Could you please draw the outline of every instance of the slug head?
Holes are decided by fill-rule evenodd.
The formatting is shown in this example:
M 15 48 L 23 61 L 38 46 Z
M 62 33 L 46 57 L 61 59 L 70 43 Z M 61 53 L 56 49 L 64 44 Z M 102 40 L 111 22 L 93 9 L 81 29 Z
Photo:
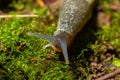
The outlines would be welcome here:
M 68 34 L 64 32 L 60 32 L 60 34 L 56 34 L 55 36 L 49 36 L 41 34 L 29 32 L 26 34 L 33 36 L 46 39 L 50 41 L 51 43 L 49 46 L 51 46 L 55 51 L 59 52 L 63 52 L 63 54 L 65 61 L 66 64 L 69 64 L 69 60 L 68 55 L 67 47 L 69 44 L 69 40 L 67 43 L 68 38 Z M 47 47 L 48 47 L 48 46 L 47 46 Z

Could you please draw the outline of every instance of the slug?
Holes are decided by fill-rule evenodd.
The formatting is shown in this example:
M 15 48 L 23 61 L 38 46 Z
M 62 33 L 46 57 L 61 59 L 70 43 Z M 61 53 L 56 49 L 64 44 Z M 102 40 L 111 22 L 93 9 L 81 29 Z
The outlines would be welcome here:
M 65 61 L 66 64 L 69 64 L 70 61 L 69 60 L 67 48 L 69 47 L 72 41 L 76 35 L 82 28 L 89 19 L 90 19 L 95 2 L 96 3 L 95 1 L 97 0 L 64 0 L 64 1 L 61 8 L 58 21 L 57 30 L 55 31 L 53 36 L 49 36 L 42 34 L 35 33 L 29 32 L 26 34 L 30 35 L 46 39 L 50 41 L 51 43 L 44 47 L 48 47 L 51 46 L 55 51 L 59 52 L 63 52 L 63 54 Z

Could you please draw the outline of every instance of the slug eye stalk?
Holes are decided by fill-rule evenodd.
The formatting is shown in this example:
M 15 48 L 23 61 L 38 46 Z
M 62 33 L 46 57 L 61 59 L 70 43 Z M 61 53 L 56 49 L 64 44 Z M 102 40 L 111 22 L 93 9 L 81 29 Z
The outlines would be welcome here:
M 68 55 L 67 46 L 66 37 L 53 36 L 49 36 L 42 34 L 34 33 L 30 32 L 26 33 L 31 36 L 40 37 L 38 38 L 43 38 L 50 41 L 51 43 L 52 44 L 48 44 L 46 47 L 52 46 L 51 47 L 56 51 L 61 52 L 62 50 L 63 54 L 65 61 L 66 64 L 69 64 L 69 60 Z

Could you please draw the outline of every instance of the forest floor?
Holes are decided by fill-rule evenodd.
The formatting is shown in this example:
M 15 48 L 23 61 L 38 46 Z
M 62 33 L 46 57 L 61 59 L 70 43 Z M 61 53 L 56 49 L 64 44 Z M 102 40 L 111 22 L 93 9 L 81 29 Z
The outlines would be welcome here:
M 30 31 L 32 32 L 36 32 L 48 35 L 53 35 L 54 31 L 56 30 L 57 22 L 57 17 L 51 15 L 55 13 L 50 14 L 49 10 L 47 9 L 40 8 L 40 7 L 37 3 L 32 0 L 17 1 L 16 2 L 13 0 L 13 2 L 10 2 L 9 6 L 1 7 L 0 5 L 0 17 L 1 15 L 0 22 L 0 80 L 34 80 L 105 80 L 105 77 L 107 77 L 111 80 L 120 80 L 120 25 L 120 0 L 98 0 L 98 4 L 93 12 L 93 16 L 92 17 L 84 27 L 77 35 L 69 48 L 68 52 L 69 52 L 70 63 L 69 65 L 65 65 L 62 53 L 57 53 L 52 49 L 51 48 L 43 49 L 43 46 L 49 43 L 48 41 L 43 39 L 30 36 L 29 37 L 26 33 Z M 29 17 L 19 18 L 14 16 L 18 14 L 35 14 L 39 16 L 40 17 Z M 7 15 L 13 15 L 13 17 L 11 18 L 2 16 L 6 14 Z

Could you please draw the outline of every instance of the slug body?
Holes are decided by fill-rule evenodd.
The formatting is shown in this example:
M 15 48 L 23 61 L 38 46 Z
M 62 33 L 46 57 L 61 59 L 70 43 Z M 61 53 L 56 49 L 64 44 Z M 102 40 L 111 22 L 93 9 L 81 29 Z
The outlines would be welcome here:
M 29 32 L 28 35 L 32 35 L 37 37 L 41 37 L 46 39 L 50 41 L 52 43 L 50 44 L 48 45 L 51 46 L 52 46 L 54 50 L 59 52 L 63 52 L 63 53 L 65 60 L 66 64 L 69 64 L 69 61 L 67 49 L 75 36 L 82 28 L 86 22 L 90 19 L 92 12 L 92 10 L 94 6 L 94 4 L 96 0 L 64 0 L 64 1 L 61 8 L 58 22 L 57 30 L 55 31 L 53 36 L 47 36 L 42 34 L 34 33 Z

